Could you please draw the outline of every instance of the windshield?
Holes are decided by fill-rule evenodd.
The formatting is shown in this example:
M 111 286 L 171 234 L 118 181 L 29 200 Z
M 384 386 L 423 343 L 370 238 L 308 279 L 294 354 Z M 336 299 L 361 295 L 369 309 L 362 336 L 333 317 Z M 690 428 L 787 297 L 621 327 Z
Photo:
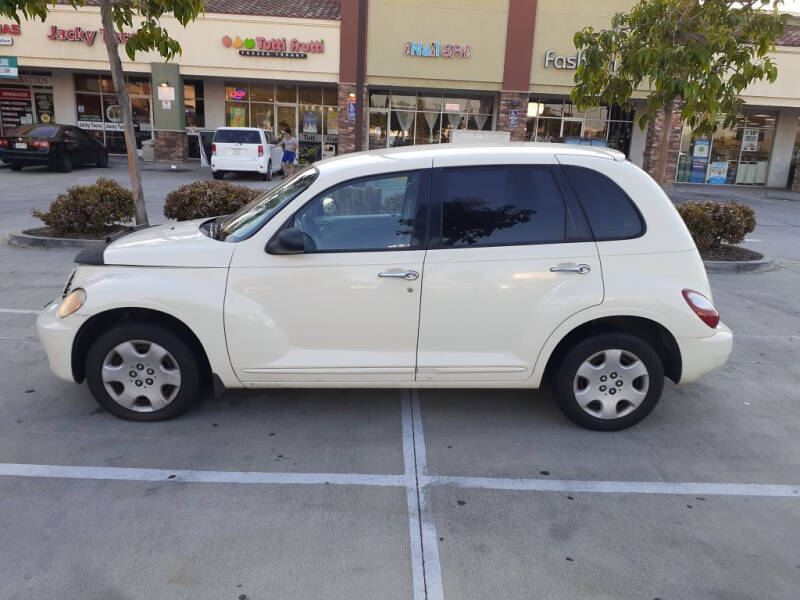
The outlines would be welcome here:
M 318 171 L 312 167 L 299 172 L 294 176 L 262 194 L 233 214 L 221 221 L 217 235 L 218 239 L 233 242 L 237 242 L 247 238 L 254 233 L 275 214 L 311 185 L 318 175 Z

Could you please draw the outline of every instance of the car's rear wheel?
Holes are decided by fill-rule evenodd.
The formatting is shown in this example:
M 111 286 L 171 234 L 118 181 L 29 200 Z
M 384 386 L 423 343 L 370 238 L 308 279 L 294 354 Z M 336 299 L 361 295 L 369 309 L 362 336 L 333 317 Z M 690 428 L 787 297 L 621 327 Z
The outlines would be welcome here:
M 22 170 L 23 166 L 23 165 L 15 163 L 12 163 L 10 166 L 11 170 L 14 171 L 18 171 Z
M 553 386 L 556 400 L 562 411 L 574 422 L 588 429 L 606 431 L 625 429 L 641 421 L 654 409 L 662 394 L 664 377 L 662 360 L 649 343 L 635 336 L 621 333 L 592 336 L 578 343 L 565 354 L 557 369 Z
M 215 180 L 220 180 L 224 179 L 225 173 L 224 171 L 216 171 L 212 173 Z
M 73 169 L 73 160 L 71 154 L 68 152 L 64 152 L 60 157 L 58 163 L 58 170 L 65 173 L 70 173 Z
M 268 162 L 266 172 L 263 176 L 264 180 L 267 181 L 272 181 L 272 175 L 273 177 L 271 160 L 269 161 Z
M 103 153 L 103 154 L 100 159 L 96 163 L 99 168 L 104 168 L 108 167 L 109 158 L 107 153 Z
M 189 344 L 176 332 L 158 325 L 146 322 L 133 322 L 111 328 L 97 338 L 90 348 L 86 359 L 85 370 L 88 387 L 99 404 L 114 415 L 131 421 L 157 421 L 172 418 L 186 411 L 197 398 L 200 392 L 201 380 L 201 364 Z

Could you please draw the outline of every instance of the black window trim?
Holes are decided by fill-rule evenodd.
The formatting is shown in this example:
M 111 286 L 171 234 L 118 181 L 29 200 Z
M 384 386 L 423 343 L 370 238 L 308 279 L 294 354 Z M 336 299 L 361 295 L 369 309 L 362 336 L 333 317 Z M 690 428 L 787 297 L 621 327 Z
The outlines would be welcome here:
M 433 169 L 429 218 L 429 241 L 428 250 L 438 250 L 442 249 L 455 250 L 496 247 L 530 246 L 594 242 L 593 233 L 591 238 L 571 238 L 567 236 L 567 229 L 566 219 L 570 209 L 565 191 L 556 170 L 560 166 L 556 163 L 500 163 L 496 164 L 437 167 Z M 561 193 L 565 211 L 564 239 L 559 241 L 535 241 L 488 243 L 479 243 L 472 245 L 453 246 L 442 243 L 443 220 L 444 170 L 449 169 L 471 167 L 543 167 L 549 170 L 557 187 Z M 588 219 L 584 212 L 583 216 L 588 227 Z M 583 209 L 582 205 L 577 202 L 577 194 L 575 203 Z
M 647 231 L 647 223 L 637 205 L 623 188 L 607 175 L 595 169 L 582 165 L 573 165 L 559 165 L 559 168 L 565 180 L 569 182 L 569 185 L 584 212 L 585 218 L 591 232 L 593 240 L 597 243 L 612 241 L 622 241 L 636 239 L 644 236 Z M 565 167 L 575 167 L 588 170 L 606 178 L 616 186 L 633 209 L 639 220 L 641 227 L 640 232 L 634 235 L 622 237 L 597 238 L 583 200 L 574 185 Z
M 427 250 L 429 234 L 431 223 L 431 167 L 413 169 L 406 169 L 399 171 L 389 171 L 367 175 L 345 180 L 330 186 L 316 194 L 301 206 L 297 208 L 275 232 L 266 245 L 276 240 L 280 233 L 291 226 L 296 215 L 308 205 L 328 193 L 331 189 L 363 180 L 374 179 L 379 177 L 400 176 L 405 174 L 420 173 L 421 178 L 420 185 L 420 196 L 418 200 L 416 213 L 418 214 L 421 207 L 424 208 L 424 224 L 417 225 L 415 215 L 415 223 L 413 231 L 419 229 L 423 237 L 419 246 L 411 247 L 354 249 L 350 250 L 335 249 L 329 250 L 306 250 L 301 254 L 337 254 L 375 252 L 402 252 Z

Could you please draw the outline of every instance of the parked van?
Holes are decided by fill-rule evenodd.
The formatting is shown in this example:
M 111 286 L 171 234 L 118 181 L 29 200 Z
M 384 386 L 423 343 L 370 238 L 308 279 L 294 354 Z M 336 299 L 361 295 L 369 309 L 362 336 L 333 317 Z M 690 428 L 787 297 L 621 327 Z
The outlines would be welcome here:
M 281 170 L 281 159 L 283 152 L 274 133 L 258 128 L 246 128 L 225 127 L 216 129 L 211 148 L 211 167 L 214 179 L 223 179 L 226 173 L 233 172 L 254 172 L 260 174 L 266 181 L 270 181 L 274 173 Z

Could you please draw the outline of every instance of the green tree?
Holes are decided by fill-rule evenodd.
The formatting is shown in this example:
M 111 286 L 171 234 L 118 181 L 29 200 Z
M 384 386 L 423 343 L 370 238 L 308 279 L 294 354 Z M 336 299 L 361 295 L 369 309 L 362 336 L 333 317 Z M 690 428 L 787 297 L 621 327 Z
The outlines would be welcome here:
M 777 37 L 783 32 L 786 17 L 778 12 L 782 0 L 639 0 L 628 13 L 615 13 L 609 29 L 596 31 L 589 27 L 575 33 L 574 42 L 583 59 L 577 69 L 571 99 L 580 109 L 602 105 L 630 105 L 631 96 L 639 89 L 646 95 L 646 107 L 637 120 L 642 130 L 663 111 L 665 123 L 670 124 L 676 111 L 700 135 L 712 135 L 721 120 L 723 127 L 731 126 L 741 115 L 743 102 L 739 95 L 752 82 L 761 80 L 776 81 L 777 69 L 769 54 Z M 656 167 L 656 181 L 664 185 L 670 127 L 663 127 Z
M 100 14 L 115 92 L 121 108 L 134 203 L 136 224 L 146 226 L 148 222 L 141 180 L 140 160 L 136 151 L 136 142 L 130 101 L 118 50 L 117 34 L 126 29 L 135 29 L 134 34 L 125 44 L 125 52 L 132 61 L 137 52 L 155 51 L 167 61 L 182 53 L 180 43 L 172 37 L 159 20 L 169 13 L 184 27 L 203 12 L 203 0 L 100 0 Z M 20 24 L 21 18 L 46 20 L 51 6 L 55 6 L 57 0 L 0 0 L 0 16 L 8 17 Z M 66 0 L 75 9 L 84 5 L 86 0 Z M 138 28 L 133 24 L 138 20 Z

